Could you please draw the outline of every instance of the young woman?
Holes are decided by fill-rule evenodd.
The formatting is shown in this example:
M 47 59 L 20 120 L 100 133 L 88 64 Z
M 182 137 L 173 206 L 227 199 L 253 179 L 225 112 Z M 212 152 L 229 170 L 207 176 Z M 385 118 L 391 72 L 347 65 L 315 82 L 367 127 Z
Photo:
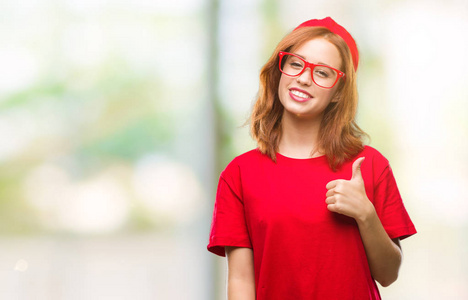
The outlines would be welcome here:
M 329 17 L 321 20 L 310 20 L 300 25 L 283 39 L 261 71 L 259 93 L 251 117 L 251 132 L 259 147 L 234 158 L 220 175 L 211 228 L 208 250 L 220 256 L 227 256 L 228 268 L 228 299 L 296 300 L 301 299 L 381 299 L 375 280 L 386 287 L 396 280 L 402 259 L 400 240 L 416 233 L 415 228 L 405 209 L 391 168 L 387 159 L 375 149 L 363 144 L 362 137 L 366 135 L 355 123 L 357 104 L 356 75 L 359 57 L 354 39 L 344 28 Z

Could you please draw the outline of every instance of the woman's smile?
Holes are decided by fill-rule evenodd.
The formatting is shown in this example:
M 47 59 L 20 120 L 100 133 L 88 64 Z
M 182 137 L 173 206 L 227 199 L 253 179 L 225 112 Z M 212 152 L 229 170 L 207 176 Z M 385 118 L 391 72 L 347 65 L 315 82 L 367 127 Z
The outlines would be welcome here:
M 309 100 L 313 98 L 309 93 L 301 89 L 297 88 L 291 88 L 289 93 L 291 98 L 296 101 L 300 102 L 304 102 Z

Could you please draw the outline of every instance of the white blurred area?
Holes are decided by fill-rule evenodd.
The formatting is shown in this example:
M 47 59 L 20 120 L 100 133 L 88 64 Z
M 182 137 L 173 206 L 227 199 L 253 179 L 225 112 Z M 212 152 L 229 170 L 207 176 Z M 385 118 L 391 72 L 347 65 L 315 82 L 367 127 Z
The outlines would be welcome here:
M 26 198 L 38 211 L 43 223 L 52 229 L 63 229 L 81 233 L 112 232 L 118 229 L 125 221 L 128 216 L 130 203 L 127 192 L 117 180 L 118 176 L 118 170 L 110 170 L 84 182 L 74 183 L 68 174 L 57 166 L 45 165 L 32 170 L 30 175 L 25 180 L 25 188 Z
M 391 105 L 388 113 L 389 121 L 396 126 L 393 142 L 395 150 L 392 154 L 397 168 L 396 174 L 409 210 L 414 217 L 419 232 L 412 241 L 402 243 L 405 248 L 405 261 L 398 287 L 391 290 L 395 299 L 404 299 L 409 291 L 414 299 L 468 299 L 468 264 L 465 259 L 468 254 L 468 196 L 464 191 L 468 183 L 468 120 L 465 115 L 468 110 L 468 87 L 465 74 L 468 67 L 468 34 L 468 7 L 467 3 L 451 1 L 441 2 L 414 1 L 405 5 L 392 7 L 385 19 L 385 25 L 382 29 L 388 42 L 384 52 L 387 100 Z
M 11 0 L 0 3 L 0 143 L 0 168 L 20 177 L 14 187 L 25 208 L 13 217 L 35 220 L 42 228 L 39 234 L 0 234 L 0 299 L 225 299 L 225 259 L 207 252 L 206 248 L 218 174 L 212 174 L 213 156 L 210 112 L 206 110 L 207 94 L 208 33 L 206 19 L 208 1 L 194 0 L 173 1 L 147 0 L 128 1 L 112 0 L 86 1 Z M 257 93 L 259 71 L 281 38 L 303 20 L 331 16 L 349 30 L 357 40 L 361 55 L 358 77 L 360 97 L 358 122 L 371 136 L 373 145 L 389 159 L 406 206 L 419 233 L 403 241 L 404 260 L 398 281 L 389 287 L 380 289 L 383 299 L 468 299 L 468 196 L 463 192 L 468 184 L 468 87 L 464 73 L 468 66 L 468 4 L 464 1 L 304 1 L 222 1 L 220 5 L 219 32 L 219 94 L 222 107 L 232 121 L 229 125 L 232 152 L 238 155 L 255 147 L 246 127 L 238 127 L 245 121 Z M 123 124 L 145 117 L 147 113 L 160 114 L 159 130 L 171 137 L 170 142 L 157 142 L 153 149 L 128 159 L 96 159 L 88 169 L 74 152 Z M 17 100 L 6 103 L 15 95 L 66 78 L 65 92 L 57 96 L 39 93 L 28 106 Z M 146 103 L 138 97 L 139 85 L 126 94 L 125 87 L 133 88 L 122 73 L 147 80 L 149 87 Z M 213 261 L 220 272 L 213 274 L 209 270 Z
M 70 175 L 65 170 L 53 165 L 43 165 L 33 169 L 25 179 L 24 191 L 28 202 L 38 211 L 39 216 L 44 224 L 52 229 L 69 231 L 82 234 L 105 233 L 111 233 L 119 230 L 125 223 L 129 216 L 131 207 L 137 205 L 141 206 L 153 216 L 168 219 L 180 225 L 189 225 L 194 219 L 205 208 L 202 201 L 202 189 L 199 182 L 191 169 L 183 164 L 174 162 L 162 157 L 151 156 L 142 158 L 131 170 L 126 166 L 115 165 L 90 178 L 83 182 L 74 182 Z M 136 195 L 133 200 L 130 194 Z

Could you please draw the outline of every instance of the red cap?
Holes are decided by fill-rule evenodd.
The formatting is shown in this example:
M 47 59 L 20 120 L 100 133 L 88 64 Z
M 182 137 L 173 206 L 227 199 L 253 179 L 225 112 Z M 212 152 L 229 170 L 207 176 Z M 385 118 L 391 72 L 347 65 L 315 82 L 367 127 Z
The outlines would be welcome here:
M 303 27 L 326 27 L 332 32 L 338 35 L 345 41 L 349 48 L 353 59 L 353 63 L 355 71 L 357 70 L 359 59 L 359 55 L 356 43 L 350 33 L 343 27 L 337 23 L 330 17 L 327 17 L 323 19 L 312 19 L 305 22 L 301 24 L 293 30 Z

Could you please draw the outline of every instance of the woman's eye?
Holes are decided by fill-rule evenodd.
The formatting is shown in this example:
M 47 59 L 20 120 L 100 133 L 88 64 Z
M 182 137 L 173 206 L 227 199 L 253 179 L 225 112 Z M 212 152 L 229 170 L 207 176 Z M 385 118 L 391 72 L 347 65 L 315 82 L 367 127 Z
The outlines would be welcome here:
M 318 69 L 320 70 L 315 70 L 315 74 L 316 74 L 322 77 L 328 77 L 330 76 L 326 71 L 322 70 Z
M 301 64 L 297 62 L 291 62 L 290 66 L 291 65 L 293 67 L 298 68 L 302 68 L 302 64 Z

